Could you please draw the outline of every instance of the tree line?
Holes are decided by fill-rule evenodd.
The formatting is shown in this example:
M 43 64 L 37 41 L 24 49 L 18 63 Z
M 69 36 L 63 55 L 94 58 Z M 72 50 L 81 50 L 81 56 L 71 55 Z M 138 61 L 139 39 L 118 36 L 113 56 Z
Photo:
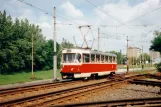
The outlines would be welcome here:
M 43 36 L 41 30 L 38 26 L 34 24 L 30 24 L 28 20 L 27 19 L 23 20 L 20 20 L 17 18 L 13 21 L 10 15 L 6 15 L 6 12 L 4 11 L 0 13 L 0 59 L 0 74 L 4 74 L 20 72 L 24 70 L 26 71 L 31 69 L 31 60 L 32 40 L 32 36 L 33 34 L 34 48 L 34 69 L 36 70 L 47 69 L 51 69 L 53 61 L 52 62 L 53 52 L 53 41 L 51 40 L 46 40 Z M 57 50 L 59 51 L 61 47 L 57 42 Z M 58 62 L 60 62 L 60 55 L 58 55 Z M 58 69 L 60 65 L 58 63 Z

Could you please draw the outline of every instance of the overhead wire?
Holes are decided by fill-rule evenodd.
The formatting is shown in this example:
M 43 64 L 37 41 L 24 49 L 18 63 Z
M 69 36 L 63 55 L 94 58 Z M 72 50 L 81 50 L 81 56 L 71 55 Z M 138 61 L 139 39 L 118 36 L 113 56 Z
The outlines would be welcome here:
M 24 1 L 25 0 L 16 0 L 18 1 L 32 7 L 42 12 L 43 12 L 48 15 L 52 17 L 54 17 L 54 15 L 53 14 L 49 12 L 44 9 L 41 8 L 29 3 Z M 64 20 L 66 20 L 75 24 L 68 23 L 70 24 L 62 23 L 58 23 L 56 24 L 67 25 L 75 25 L 73 24 L 78 25 L 82 25 L 66 18 L 59 15 L 55 15 L 58 17 Z M 115 27 L 117 26 L 109 25 L 95 25 L 89 24 L 92 26 L 96 26 L 109 27 Z
M 97 6 L 89 1 L 90 0 L 86 0 L 87 2 L 95 7 L 104 13 L 109 16 L 113 19 L 121 23 L 122 25 L 123 23 L 111 15 L 107 13 Z
M 135 18 L 133 18 L 133 19 L 126 22 L 123 24 L 126 24 L 140 18 L 149 14 L 157 10 L 161 9 L 161 5 L 160 7 L 156 8 L 155 9 L 148 12 L 139 16 Z
M 126 25 L 124 23 L 114 17 L 103 10 L 88 0 L 84 0 L 86 1 L 90 4 L 92 5 L 104 13 L 108 16 L 110 16 L 110 17 L 123 25 Z M 135 32 L 137 32 L 135 30 L 128 27 L 130 29 Z
M 44 12 L 46 14 L 50 16 L 54 17 L 54 15 L 51 13 L 39 7 L 35 6 L 35 5 L 29 3 L 24 1 L 24 0 L 16 0 L 27 5 L 30 6 L 40 11 Z M 64 20 L 66 20 L 75 24 L 71 24 L 69 23 L 69 24 L 64 24 L 64 23 L 57 23 L 57 24 L 62 24 L 62 25 L 73 25 L 76 24 L 76 25 L 81 25 L 73 21 L 61 16 L 63 16 L 55 15 L 60 18 Z M 113 25 L 93 25 L 91 24 L 91 26 L 102 26 L 102 27 L 117 27 Z M 125 26 L 144 26 L 144 25 L 125 25 Z M 121 23 L 124 24 L 120 21 L 115 18 L 114 17 L 108 14 L 110 16 Z M 101 8 L 102 12 L 104 12 L 105 13 Z M 88 0 L 85 1 L 90 2 Z M 152 11 L 155 11 L 156 9 Z M 146 24 L 145 26 L 147 26 Z M 159 9 L 159 8 L 156 8 Z M 94 5 L 94 4 L 93 5 Z M 95 6 L 96 6 L 96 5 Z M 160 8 L 161 8 L 161 7 Z M 100 9 L 100 8 L 99 9 Z M 107 13 L 106 13 L 107 14 Z
M 25 0 L 16 0 L 18 1 L 32 7 L 42 12 L 43 12 L 48 15 L 53 17 L 55 16 L 51 13 L 41 8 L 36 6 L 24 1 Z M 77 25 L 81 25 L 73 21 L 58 15 L 55 15 L 60 18 L 68 21 L 73 23 Z
M 92 5 L 104 13 L 109 16 L 113 19 L 121 23 L 123 25 L 118 25 L 120 26 L 124 25 L 125 26 L 131 26 L 129 25 L 125 25 L 128 23 L 142 17 L 151 13 L 157 10 L 161 9 L 161 6 L 157 8 L 156 8 L 153 10 L 144 14 L 142 14 L 142 15 L 131 20 L 124 23 L 114 17 L 103 10 L 94 4 L 89 1 L 90 0 L 84 0 L 86 1 L 90 4 Z M 143 25 L 141 26 L 147 27 L 147 25 Z M 139 26 L 137 25 L 130 25 L 133 26 Z M 134 30 L 128 27 L 130 29 L 134 31 Z

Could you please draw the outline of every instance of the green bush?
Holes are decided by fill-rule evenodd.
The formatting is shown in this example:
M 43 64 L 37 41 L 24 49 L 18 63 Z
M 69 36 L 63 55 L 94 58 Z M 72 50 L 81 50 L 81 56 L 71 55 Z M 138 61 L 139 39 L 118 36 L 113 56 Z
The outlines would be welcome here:
M 160 72 L 161 72 L 161 62 L 157 64 L 155 64 L 156 69 Z

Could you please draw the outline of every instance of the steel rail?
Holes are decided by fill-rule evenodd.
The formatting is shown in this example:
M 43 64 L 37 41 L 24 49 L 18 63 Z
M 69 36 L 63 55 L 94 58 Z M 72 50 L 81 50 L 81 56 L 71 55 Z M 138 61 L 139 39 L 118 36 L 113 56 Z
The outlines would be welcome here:
M 110 81 L 108 81 L 97 83 L 92 84 L 88 85 L 81 86 L 73 88 L 67 89 L 65 89 L 57 91 L 41 94 L 34 96 L 27 97 L 11 100 L 13 101 L 9 101 L 0 103 L 0 105 L 5 106 L 19 105 L 20 106 L 37 106 L 37 105 L 41 106 L 48 103 L 48 104 L 54 101 L 60 102 L 60 99 L 62 102 L 62 99 L 66 98 L 73 95 L 79 95 L 80 93 L 87 92 L 97 89 L 99 89 L 101 87 L 105 87 L 113 85 L 120 84 L 122 80 L 122 82 L 128 81 L 132 79 L 143 77 L 145 76 L 143 75 L 136 75 L 134 76 L 127 77 L 124 79 L 119 80 L 121 79 L 114 80 L 116 79 L 114 79 Z
M 135 79 L 137 80 L 134 79 L 133 81 L 130 81 L 130 83 L 135 84 L 144 85 L 148 85 L 161 87 L 161 81 L 155 81 L 143 80 L 139 80 Z
M 157 76 L 152 74 L 146 74 L 147 77 L 156 79 L 161 80 L 161 76 Z
M 0 98 L 7 97 L 5 96 L 10 96 L 10 97 L 15 95 L 18 94 L 23 94 L 27 92 L 31 92 L 40 90 L 45 89 L 49 89 L 53 88 L 51 89 L 55 88 L 68 85 L 71 84 L 75 84 L 81 81 L 62 81 L 64 82 L 59 82 L 51 83 L 43 84 L 28 86 L 22 87 L 12 88 L 0 90 Z
M 132 105 L 130 106 L 135 106 L 135 105 L 140 107 L 142 105 L 146 105 L 151 107 L 153 105 L 156 107 L 160 107 L 161 105 L 161 97 L 154 97 L 152 98 L 144 98 L 132 99 L 116 100 L 105 101 L 91 102 L 80 103 L 74 104 L 58 105 L 55 106 L 58 107 L 88 107 L 86 106 L 90 107 L 94 107 L 92 106 L 96 107 L 94 106 L 101 107 L 115 107 L 120 106 L 118 107 L 122 106 L 120 107 L 124 106 L 128 106 Z
M 0 88 L 0 93 L 6 92 L 5 91 L 16 90 L 16 89 L 21 89 L 21 88 L 29 88 L 29 87 L 40 86 L 40 85 L 48 85 L 48 84 L 54 84 L 50 82 L 50 83 L 40 83 L 40 84 L 35 84 L 35 85 L 17 86 L 17 87 L 12 87 L 12 88 Z M 58 82 L 54 82 L 54 83 L 62 83 L 62 82 L 65 83 L 65 82 L 69 82 L 69 81 L 58 81 Z M 71 81 L 71 80 L 70 80 Z

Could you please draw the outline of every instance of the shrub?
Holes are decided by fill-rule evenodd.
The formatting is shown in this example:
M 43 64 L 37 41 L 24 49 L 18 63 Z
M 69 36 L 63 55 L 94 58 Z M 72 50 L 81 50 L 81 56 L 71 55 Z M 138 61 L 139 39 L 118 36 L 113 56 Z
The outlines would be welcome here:
M 156 69 L 160 72 L 161 72 L 161 62 L 157 64 L 155 64 Z

